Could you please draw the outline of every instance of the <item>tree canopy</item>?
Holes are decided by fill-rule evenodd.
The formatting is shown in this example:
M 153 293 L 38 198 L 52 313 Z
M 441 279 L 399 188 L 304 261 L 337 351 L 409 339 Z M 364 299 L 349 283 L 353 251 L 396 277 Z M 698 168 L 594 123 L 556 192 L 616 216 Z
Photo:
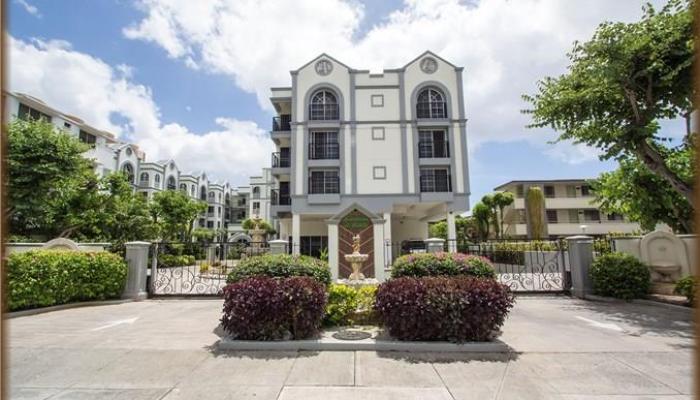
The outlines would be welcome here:
M 663 191 L 670 190 L 686 201 L 684 206 L 692 210 L 692 172 L 675 168 L 669 158 L 670 139 L 659 134 L 660 120 L 686 118 L 686 129 L 684 143 L 691 143 L 690 115 L 692 111 L 693 86 L 691 69 L 694 60 L 693 19 L 690 0 L 671 0 L 658 12 L 650 5 L 644 6 L 642 20 L 633 23 L 609 22 L 602 23 L 588 42 L 575 44 L 569 56 L 570 62 L 567 73 L 555 78 L 547 77 L 538 82 L 537 94 L 522 96 L 533 108 L 524 111 L 532 116 L 530 127 L 551 127 L 560 134 L 557 140 L 569 140 L 598 148 L 602 159 L 615 159 L 621 163 L 623 171 L 618 171 L 617 177 L 628 176 L 633 168 L 643 174 L 658 178 L 654 182 L 665 185 Z M 637 196 L 645 196 L 647 201 L 654 199 L 654 190 L 637 192 Z M 609 206 L 613 202 L 604 200 L 611 190 L 598 193 L 602 203 Z M 612 182 L 612 175 L 601 176 L 601 182 Z M 646 221 L 656 214 L 644 215 L 638 214 L 640 219 Z

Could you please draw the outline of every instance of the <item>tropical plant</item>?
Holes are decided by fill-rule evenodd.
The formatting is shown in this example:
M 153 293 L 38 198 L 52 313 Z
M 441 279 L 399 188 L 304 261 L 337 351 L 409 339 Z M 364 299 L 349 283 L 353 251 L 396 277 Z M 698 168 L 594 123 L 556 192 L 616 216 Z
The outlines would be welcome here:
M 224 289 L 224 305 L 221 323 L 225 331 L 237 340 L 257 340 L 302 339 L 309 338 L 317 332 L 323 319 L 326 300 L 325 285 L 309 277 L 296 276 L 284 278 L 274 278 L 258 276 L 227 285 Z
M 375 307 L 383 324 L 387 329 L 390 335 L 400 340 L 446 340 L 455 342 L 491 340 L 496 336 L 514 302 L 513 296 L 508 287 L 491 279 L 482 279 L 471 277 L 404 277 L 389 280 L 381 284 L 377 290 Z
M 399 257 L 394 261 L 391 270 L 391 277 L 395 278 L 407 276 L 412 277 L 435 276 L 448 276 L 467 275 L 484 278 L 495 278 L 495 272 L 493 267 L 489 260 L 483 257 L 458 253 L 437 252 L 439 253 L 424 253 L 410 254 Z
M 693 305 L 695 296 L 697 292 L 698 286 L 700 283 L 696 277 L 692 276 L 685 276 L 677 281 L 674 289 L 674 293 L 681 295 L 686 297 L 688 303 Z
M 489 223 L 493 226 L 494 232 L 496 238 L 500 237 L 500 226 L 498 222 L 498 205 L 495 198 L 494 194 L 487 194 L 482 197 L 481 202 L 484 205 L 489 208 Z
M 189 241 L 192 236 L 193 225 L 198 216 L 207 209 L 206 203 L 198 200 L 194 200 L 180 191 L 172 190 L 165 190 L 154 194 L 150 207 L 150 212 L 154 223 L 159 226 L 160 233 L 163 240 L 174 240 Z
M 331 276 L 328 264 L 318 259 L 312 257 L 301 255 L 275 254 L 266 254 L 261 256 L 250 257 L 243 260 L 229 274 L 227 278 L 228 283 L 236 282 L 242 280 L 255 276 L 279 277 L 302 276 L 308 276 L 313 278 L 325 285 L 331 284 Z
M 499 213 L 498 219 L 500 222 L 500 228 L 499 230 L 500 234 L 500 238 L 504 238 L 504 209 L 514 203 L 514 197 L 512 193 L 508 192 L 496 192 L 493 196 L 493 202 L 498 209 Z
M 483 203 L 480 202 L 475 204 L 472 208 L 472 217 L 475 219 L 478 232 L 480 239 L 484 240 L 488 238 L 490 231 L 490 222 L 492 214 L 492 209 Z

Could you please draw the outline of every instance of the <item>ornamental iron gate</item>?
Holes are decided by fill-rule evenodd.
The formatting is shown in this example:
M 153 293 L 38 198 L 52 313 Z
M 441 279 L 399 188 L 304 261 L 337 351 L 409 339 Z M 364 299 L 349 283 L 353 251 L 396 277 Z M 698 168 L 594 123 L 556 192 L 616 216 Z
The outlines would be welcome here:
M 161 242 L 152 244 L 150 254 L 150 276 L 149 291 L 152 296 L 220 296 L 225 286 L 228 273 L 244 258 L 265 253 L 269 250 L 267 243 L 229 242 Z

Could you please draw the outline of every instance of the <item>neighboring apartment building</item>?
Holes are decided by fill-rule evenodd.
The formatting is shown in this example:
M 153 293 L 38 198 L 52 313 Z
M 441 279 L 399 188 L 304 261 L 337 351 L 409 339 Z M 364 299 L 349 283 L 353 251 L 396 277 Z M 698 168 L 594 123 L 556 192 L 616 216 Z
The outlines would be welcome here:
M 154 162 L 146 161 L 144 153 L 135 145 L 118 141 L 113 134 L 98 129 L 84 123 L 81 119 L 61 112 L 49 106 L 42 101 L 26 94 L 5 92 L 5 120 L 10 121 L 17 118 L 44 119 L 64 131 L 76 137 L 81 141 L 90 145 L 90 149 L 85 153 L 85 157 L 92 160 L 97 175 L 101 177 L 115 171 L 122 171 L 127 174 L 135 191 L 150 199 L 154 193 L 164 190 L 181 190 L 192 198 L 207 202 L 208 208 L 194 224 L 198 227 L 216 229 L 227 229 L 230 241 L 249 240 L 240 223 L 249 215 L 247 207 L 249 192 L 247 187 L 232 188 L 227 182 L 210 182 L 204 172 L 182 173 L 174 160 L 161 160 Z
M 596 236 L 611 233 L 631 233 L 641 231 L 638 223 L 627 221 L 623 215 L 617 214 L 608 214 L 601 212 L 593 202 L 594 198 L 590 188 L 585 179 L 564 179 L 560 180 L 546 180 L 512 181 L 499 186 L 493 190 L 510 192 L 515 196 L 514 204 L 504 209 L 504 225 L 505 237 L 522 238 L 531 237 L 531 226 L 526 210 L 526 195 L 529 188 L 535 186 L 541 189 L 545 198 L 545 207 L 544 218 L 545 236 L 556 238 L 580 234 L 584 234 Z
M 318 254 L 326 248 L 334 277 L 346 277 L 351 270 L 343 255 L 351 252 L 352 236 L 359 233 L 362 241 L 361 252 L 371 255 L 362 273 L 383 280 L 384 268 L 395 255 L 387 244 L 428 238 L 428 222 L 447 218 L 449 239 L 455 239 L 455 215 L 468 211 L 469 181 L 468 176 L 466 124 L 462 78 L 463 69 L 430 52 L 426 52 L 404 66 L 377 74 L 351 68 L 324 53 L 291 73 L 291 86 L 271 88 L 271 101 L 278 114 L 273 120 L 271 137 L 278 149 L 272 156 L 271 220 L 275 220 L 280 238 L 290 241 L 294 253 Z

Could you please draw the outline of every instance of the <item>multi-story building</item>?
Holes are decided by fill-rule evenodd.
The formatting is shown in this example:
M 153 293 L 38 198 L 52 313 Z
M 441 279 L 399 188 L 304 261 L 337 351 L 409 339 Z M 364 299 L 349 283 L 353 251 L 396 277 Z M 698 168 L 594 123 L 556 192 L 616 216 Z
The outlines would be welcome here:
M 326 249 L 333 276 L 342 277 L 349 275 L 350 267 L 343 256 L 351 251 L 352 235 L 361 234 L 361 252 L 371 255 L 362 273 L 383 280 L 384 268 L 396 255 L 388 244 L 427 238 L 429 221 L 447 218 L 449 239 L 455 239 L 455 215 L 468 210 L 469 187 L 466 124 L 462 78 L 463 69 L 430 52 L 426 52 L 404 66 L 377 73 L 352 68 L 324 53 L 291 73 L 291 86 L 271 88 L 271 100 L 278 115 L 274 117 L 271 137 L 277 148 L 272 157 L 271 219 L 276 219 L 280 238 L 289 240 L 295 253 L 317 254 Z
M 227 231 L 229 240 L 250 240 L 242 229 L 241 222 L 248 217 L 249 191 L 248 187 L 233 188 L 226 182 L 210 182 L 204 172 L 182 173 L 174 160 L 147 161 L 144 153 L 135 145 L 118 141 L 113 134 L 96 128 L 87 124 L 79 118 L 59 111 L 49 106 L 39 99 L 25 94 L 4 92 L 6 121 L 20 118 L 42 119 L 53 124 L 56 128 L 74 136 L 91 147 L 84 156 L 92 160 L 96 174 L 101 177 L 115 171 L 125 172 L 135 191 L 150 199 L 155 193 L 165 190 L 181 190 L 192 198 L 206 202 L 209 208 L 195 222 L 194 226 Z M 269 180 L 269 173 L 263 177 Z M 267 193 L 264 198 L 270 198 Z
M 640 231 L 639 224 L 626 220 L 623 215 L 602 213 L 594 203 L 594 196 L 585 179 L 563 179 L 561 180 L 546 180 L 512 181 L 498 186 L 493 190 L 510 192 L 515 196 L 514 203 L 504 210 L 504 231 L 506 237 L 521 238 L 532 237 L 532 224 L 526 211 L 527 207 L 526 195 L 530 187 L 539 187 L 544 195 L 545 201 L 542 225 L 546 237 L 555 238 L 580 234 L 595 235 L 605 235 L 611 233 L 631 233 Z
M 250 207 L 249 214 L 252 216 L 256 216 L 275 225 L 276 222 L 270 212 L 273 180 L 271 168 L 263 168 L 261 176 L 250 176 Z

